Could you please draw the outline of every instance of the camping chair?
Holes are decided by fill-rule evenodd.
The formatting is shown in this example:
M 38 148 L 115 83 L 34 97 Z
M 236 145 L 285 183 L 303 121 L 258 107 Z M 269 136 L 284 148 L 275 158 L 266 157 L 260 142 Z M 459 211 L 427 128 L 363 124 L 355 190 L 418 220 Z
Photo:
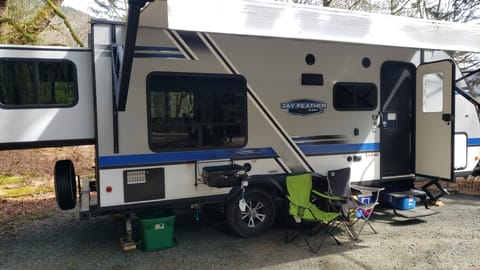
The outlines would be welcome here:
M 333 235 L 332 230 L 339 224 L 334 224 L 342 214 L 338 212 L 327 212 L 320 209 L 314 204 L 311 201 L 312 189 L 312 176 L 309 172 L 304 174 L 286 176 L 286 183 L 288 195 L 287 196 L 289 203 L 288 212 L 289 210 L 289 217 L 287 214 L 287 227 L 285 241 L 287 243 L 291 242 L 299 236 L 301 235 L 305 241 L 306 241 L 312 252 L 317 253 L 325 240 L 326 236 L 322 239 L 318 247 L 314 248 L 308 237 L 315 235 L 322 231 L 326 232 L 328 234 L 339 244 L 340 244 L 339 240 Z M 294 219 L 298 226 L 299 230 L 294 230 L 289 232 L 289 220 L 291 221 L 290 215 Z
M 329 171 L 327 177 L 329 193 L 330 195 L 338 197 L 343 197 L 344 201 L 334 200 L 330 201 L 332 205 L 336 206 L 336 209 L 340 209 L 344 217 L 348 219 L 352 211 L 357 218 L 351 225 L 351 227 L 359 221 L 363 221 L 363 222 L 358 231 L 354 236 L 354 240 L 357 240 L 366 224 L 370 227 L 376 235 L 377 232 L 372 225 L 369 220 L 373 213 L 375 206 L 379 204 L 378 202 L 380 193 L 385 188 L 368 187 L 350 184 L 350 168 L 346 168 L 342 169 Z M 352 189 L 354 190 L 356 195 L 370 195 L 372 199 L 369 202 L 363 203 L 354 198 L 352 193 Z

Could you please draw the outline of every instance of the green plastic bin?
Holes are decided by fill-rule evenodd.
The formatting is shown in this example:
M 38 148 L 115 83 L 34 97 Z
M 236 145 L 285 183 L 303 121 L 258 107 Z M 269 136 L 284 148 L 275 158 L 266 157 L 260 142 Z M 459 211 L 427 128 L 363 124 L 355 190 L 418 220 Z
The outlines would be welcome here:
M 154 251 L 158 250 L 172 247 L 174 244 L 174 236 L 173 238 L 175 217 L 173 213 L 165 211 L 158 211 L 156 212 L 142 213 L 137 215 L 141 229 L 141 240 L 138 245 L 141 250 L 146 251 Z

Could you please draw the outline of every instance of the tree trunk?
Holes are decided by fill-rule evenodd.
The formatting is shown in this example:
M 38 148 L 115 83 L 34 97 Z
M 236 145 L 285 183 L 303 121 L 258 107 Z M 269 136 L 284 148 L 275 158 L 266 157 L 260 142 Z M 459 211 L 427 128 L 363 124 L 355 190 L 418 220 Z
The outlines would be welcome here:
M 31 34 L 32 36 L 36 37 L 46 29 L 55 15 L 56 14 L 54 9 L 52 8 L 48 2 L 49 1 L 58 7 L 59 5 L 60 7 L 63 2 L 63 0 L 46 0 L 46 2 L 43 7 L 39 10 L 36 16 L 28 22 L 26 23 L 27 27 L 27 32 Z
M 8 8 L 9 0 L 0 0 L 0 18 L 7 18 L 8 16 Z M 0 36 L 2 36 L 5 32 L 7 29 L 8 22 L 0 22 Z

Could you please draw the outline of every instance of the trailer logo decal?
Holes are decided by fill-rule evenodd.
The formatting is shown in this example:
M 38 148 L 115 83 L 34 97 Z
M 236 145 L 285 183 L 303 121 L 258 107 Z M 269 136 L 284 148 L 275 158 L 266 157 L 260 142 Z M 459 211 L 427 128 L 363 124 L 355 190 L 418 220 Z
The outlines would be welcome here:
M 298 115 L 306 115 L 318 113 L 323 113 L 324 111 L 327 107 L 327 103 L 323 102 L 324 101 L 319 101 L 307 99 L 300 99 L 298 100 L 293 100 L 286 102 L 281 103 L 280 105 L 280 109 L 286 111 L 291 114 Z

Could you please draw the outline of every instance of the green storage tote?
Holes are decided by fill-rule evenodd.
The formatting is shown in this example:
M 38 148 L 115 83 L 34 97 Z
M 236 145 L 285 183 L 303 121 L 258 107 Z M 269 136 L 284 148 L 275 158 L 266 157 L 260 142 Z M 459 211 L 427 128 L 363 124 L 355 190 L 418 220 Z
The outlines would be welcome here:
M 140 224 L 141 230 L 141 241 L 138 247 L 144 251 L 153 251 L 168 248 L 174 246 L 174 239 L 173 235 L 174 231 L 175 215 L 170 212 L 164 211 L 159 211 L 155 212 L 143 213 L 137 215 Z

